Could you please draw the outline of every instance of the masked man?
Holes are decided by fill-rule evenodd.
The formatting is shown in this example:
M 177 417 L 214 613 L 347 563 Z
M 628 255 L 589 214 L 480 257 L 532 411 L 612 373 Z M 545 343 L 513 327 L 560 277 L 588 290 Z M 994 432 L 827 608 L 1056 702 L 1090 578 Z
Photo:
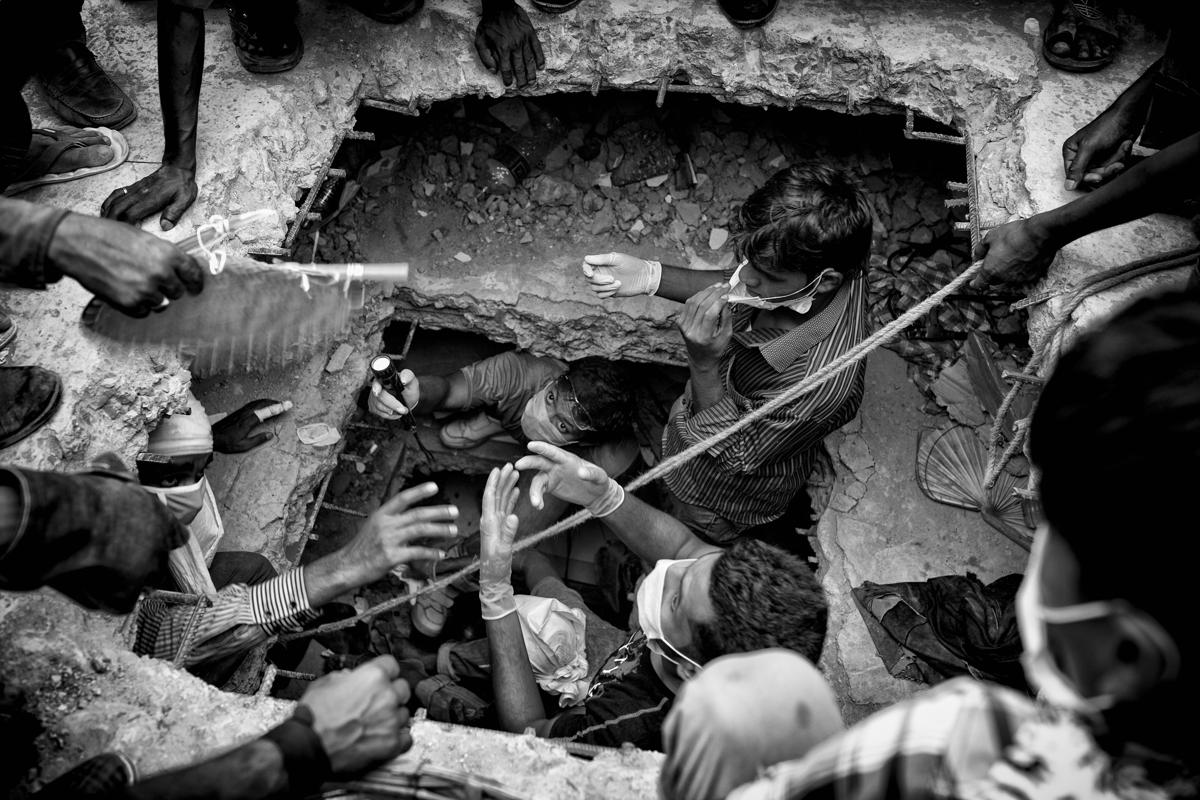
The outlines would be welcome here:
M 539 507 L 547 490 L 563 500 L 585 506 L 638 555 L 655 566 L 636 592 L 638 625 L 624 644 L 602 663 L 582 703 L 548 720 L 531 670 L 518 617 L 511 580 L 513 543 L 519 520 L 516 514 L 518 472 L 509 466 L 492 472 L 484 495 L 481 531 L 480 603 L 491 649 L 491 667 L 497 714 L 502 728 L 518 733 L 532 727 L 537 735 L 608 746 L 630 742 L 641 749 L 660 750 L 662 723 L 680 687 L 708 661 L 726 653 L 781 646 L 817 660 L 825 634 L 827 603 L 810 569 L 800 558 L 756 540 L 746 539 L 725 550 L 703 543 L 681 523 L 624 492 L 604 471 L 555 446 L 535 441 L 516 466 L 534 475 L 530 483 L 532 504 Z
M 779 764 L 765 777 L 727 795 L 738 800 L 835 796 L 852 800 L 879 798 L 1193 798 L 1200 790 L 1200 749 L 1195 738 L 1169 720 L 1186 720 L 1200 704 L 1195 624 L 1192 609 L 1192 543 L 1181 532 L 1200 465 L 1200 301 L 1194 293 L 1144 298 L 1077 342 L 1058 362 L 1039 399 L 1030 432 L 1030 454 L 1041 475 L 1040 495 L 1046 519 L 1037 533 L 1017 603 L 1025 673 L 1040 703 L 1005 688 L 963 678 L 952 680 L 872 716 L 798 760 Z M 695 797 L 678 765 L 681 760 L 721 761 L 726 750 L 704 705 L 681 702 L 668 726 L 673 734 L 662 778 L 665 798 Z M 771 692 L 739 697 L 736 713 L 753 716 L 758 705 L 774 703 Z M 699 687 L 696 699 L 727 697 L 719 677 Z
M 603 298 L 652 294 L 685 303 L 677 320 L 688 350 L 690 381 L 673 407 L 663 434 L 663 457 L 670 457 L 730 426 L 858 344 L 867 335 L 865 268 L 871 243 L 872 215 L 867 199 L 849 178 L 828 166 L 793 166 L 777 173 L 741 206 L 736 244 L 741 263 L 726 281 L 720 273 L 667 266 L 620 253 L 586 257 L 583 269 L 593 291 Z M 861 402 L 866 364 L 847 371 L 712 447 L 663 479 L 675 500 L 674 514 L 708 542 L 728 544 L 749 528 L 778 520 L 805 485 L 825 436 L 854 417 Z
M 494 437 L 505 435 L 522 444 L 531 441 L 546 441 L 571 450 L 615 477 L 627 469 L 638 453 L 633 431 L 635 383 L 622 367 L 593 356 L 569 363 L 514 350 L 476 362 L 447 375 L 416 375 L 410 370 L 401 370 L 399 377 L 404 387 L 399 400 L 375 380 L 368 397 L 368 410 L 383 419 L 398 420 L 410 413 L 463 412 L 440 427 L 440 442 L 452 449 L 471 449 Z M 441 633 L 454 599 L 465 589 L 474 589 L 466 583 L 419 596 L 412 609 L 412 622 L 421 633 L 434 638 Z M 557 520 L 567 505 L 553 497 L 541 509 L 522 503 L 518 510 L 526 531 L 536 531 Z

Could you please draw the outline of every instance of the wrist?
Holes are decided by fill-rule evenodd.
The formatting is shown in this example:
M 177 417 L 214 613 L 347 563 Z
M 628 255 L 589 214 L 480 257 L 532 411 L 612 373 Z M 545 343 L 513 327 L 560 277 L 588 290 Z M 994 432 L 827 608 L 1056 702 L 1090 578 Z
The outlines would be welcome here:
M 195 174 L 197 167 L 197 160 L 194 146 L 181 145 L 177 147 L 165 149 L 162 160 L 162 167 L 172 167 Z
M 290 793 L 313 790 L 320 786 L 332 773 L 330 759 L 319 736 L 313 728 L 313 712 L 306 705 L 298 704 L 292 717 L 266 733 L 261 738 L 274 744 L 280 752 L 284 769 L 288 777 L 288 788 Z
M 661 262 L 652 260 L 644 260 L 647 265 L 648 275 L 648 281 L 646 293 L 651 296 L 656 295 L 660 287 L 662 275 L 662 266 Z
M 1027 219 L 1027 229 L 1030 235 L 1034 240 L 1039 251 L 1054 250 L 1060 249 L 1069 242 L 1078 237 L 1070 235 L 1068 231 L 1069 222 L 1062 210 L 1071 204 L 1037 214 Z
M 485 621 L 495 621 L 516 612 L 515 594 L 511 582 L 485 582 L 481 576 L 479 593 L 481 616 Z
M 609 478 L 605 491 L 600 497 L 588 504 L 587 509 L 594 517 L 600 518 L 608 516 L 617 510 L 623 503 L 625 499 L 624 489 L 613 479 Z

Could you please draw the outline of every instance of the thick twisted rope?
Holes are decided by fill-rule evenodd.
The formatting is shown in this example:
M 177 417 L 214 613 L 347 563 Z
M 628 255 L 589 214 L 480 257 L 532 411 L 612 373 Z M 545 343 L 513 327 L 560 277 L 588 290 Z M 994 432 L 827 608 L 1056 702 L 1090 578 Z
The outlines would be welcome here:
M 957 291 L 980 271 L 983 262 L 975 262 L 943 287 L 846 352 L 728 427 L 668 458 L 636 478 L 623 488 L 630 493 L 677 469 L 721 442 L 857 364 L 871 352 L 890 342 L 901 332 Z M 476 558 L 470 564 L 415 591 L 380 603 L 353 617 L 323 625 L 316 628 L 281 636 L 279 641 L 292 641 L 346 628 L 390 610 L 419 596 L 446 586 L 477 571 L 481 563 Z M 543 530 L 523 538 L 515 544 L 514 551 L 523 550 L 577 526 L 592 516 L 587 510 L 581 510 Z

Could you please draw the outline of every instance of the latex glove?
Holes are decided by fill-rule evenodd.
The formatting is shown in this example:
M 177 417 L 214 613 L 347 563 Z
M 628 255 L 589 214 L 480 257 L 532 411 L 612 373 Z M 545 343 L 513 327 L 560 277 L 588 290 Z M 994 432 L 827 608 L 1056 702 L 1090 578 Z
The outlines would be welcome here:
M 544 494 L 547 490 L 560 499 L 585 507 L 596 517 L 606 516 L 616 510 L 624 500 L 624 489 L 606 474 L 603 469 L 565 450 L 545 442 L 534 441 L 527 445 L 532 454 L 523 457 L 515 464 L 518 470 L 534 469 L 538 472 L 532 479 L 529 491 L 530 502 L 537 509 L 544 508 Z
M 411 370 L 403 369 L 400 373 L 400 378 L 403 389 L 399 399 L 385 389 L 379 381 L 373 381 L 367 402 L 368 410 L 373 414 L 387 420 L 397 420 L 415 409 L 420 399 L 420 387 L 419 380 Z
M 513 545 L 519 522 L 518 517 L 513 513 L 519 493 L 517 486 L 519 472 L 509 463 L 501 469 L 492 469 L 483 494 L 480 524 L 480 557 L 481 565 L 479 574 L 481 613 L 484 620 L 497 620 L 517 611 L 512 584 Z
M 409 715 L 406 705 L 410 696 L 410 686 L 399 676 L 400 670 L 394 656 L 384 655 L 365 663 L 351 671 L 340 670 L 326 675 L 312 683 L 299 700 L 313 712 L 313 729 L 322 742 L 334 776 L 349 777 L 389 760 L 411 748 L 412 740 L 408 727 Z
M 662 266 L 660 262 L 647 260 L 621 253 L 612 252 L 607 254 L 585 256 L 582 270 L 589 283 L 591 290 L 602 298 L 654 295 L 660 286 Z
M 290 402 L 281 403 L 271 399 L 258 399 L 243 406 L 212 425 L 213 443 L 214 451 L 227 454 L 245 452 L 261 445 L 275 436 L 274 432 L 262 427 L 267 420 L 284 413 L 292 407 Z

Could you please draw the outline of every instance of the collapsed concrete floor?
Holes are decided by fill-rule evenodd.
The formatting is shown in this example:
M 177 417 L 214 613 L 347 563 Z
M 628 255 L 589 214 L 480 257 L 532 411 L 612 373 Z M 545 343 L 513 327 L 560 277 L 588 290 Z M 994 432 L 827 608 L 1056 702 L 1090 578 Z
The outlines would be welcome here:
M 660 76 L 686 70 L 693 82 L 737 103 L 834 108 L 849 114 L 906 107 L 969 132 L 979 180 L 978 215 L 984 227 L 1059 205 L 1074 197 L 1062 188 L 1059 144 L 1111 102 L 1161 51 L 1161 33 L 1123 18 L 1124 45 L 1115 64 L 1094 76 L 1060 73 L 1040 61 L 1036 31 L 1025 20 L 1046 18 L 1046 3 L 925 0 L 902 7 L 871 0 L 791 3 L 761 32 L 731 29 L 712 2 L 677 0 L 648 7 L 622 0 L 589 0 L 567 15 L 533 15 L 547 52 L 548 66 L 531 94 L 587 91 L 599 72 L 604 86 L 656 90 Z M 299 68 L 282 76 L 249 76 L 237 64 L 223 13 L 209 14 L 207 68 L 201 106 L 200 198 L 173 235 L 185 236 L 211 215 L 265 207 L 280 211 L 281 221 L 244 234 L 240 249 L 277 251 L 304 189 L 316 183 L 363 98 L 418 113 L 437 101 L 474 95 L 498 97 L 504 88 L 479 66 L 471 47 L 477 9 L 465 0 L 429 0 L 426 11 L 405 27 L 377 26 L 342 4 L 305 5 L 301 21 L 308 52 Z M 841 464 L 833 509 L 822 520 L 815 539 L 835 615 L 823 663 L 850 719 L 920 688 L 891 679 L 874 655 L 846 591 L 863 580 L 903 580 L 971 569 L 985 578 L 1021 569 L 1023 555 L 968 513 L 934 505 L 917 494 L 909 476 L 916 429 L 928 417 L 898 358 L 883 351 L 872 358 L 862 420 L 829 441 Z M 189 761 L 262 731 L 287 710 L 281 701 L 220 694 L 162 663 L 132 657 L 115 631 L 121 621 L 83 613 L 50 593 L 5 598 L 0 623 L 0 681 L 24 690 L 45 731 L 37 740 L 41 766 L 27 777 L 31 786 L 104 749 L 120 746 L 148 771 Z M 261 394 L 296 400 L 297 410 L 279 421 L 277 443 L 216 466 L 230 546 L 264 551 L 279 567 L 297 563 L 340 446 L 316 449 L 296 444 L 296 426 L 321 420 L 343 430 L 393 302 L 376 297 L 350 334 L 302 367 L 266 376 L 221 376 L 196 388 L 210 411 L 228 411 Z M 190 380 L 184 360 L 162 353 L 128 354 L 80 333 L 75 317 L 88 294 L 66 281 L 46 293 L 8 292 L 2 300 L 21 329 L 10 363 L 58 364 L 66 387 L 63 408 L 44 430 L 3 455 L 15 463 L 48 468 L 78 468 L 99 452 L 112 449 L 131 461 L 162 412 L 180 408 Z M 152 171 L 162 147 L 155 77 L 152 6 L 107 0 L 85 8 L 92 49 L 138 103 L 142 115 L 126 132 L 133 148 L 129 164 L 93 179 L 37 190 L 24 197 L 93 213 L 110 191 Z M 1193 242 L 1185 221 L 1156 216 L 1085 238 L 1062 251 L 1047 285 L 1069 285 L 1086 271 Z M 524 775 L 537 774 L 545 760 L 594 776 L 547 789 L 523 783 L 530 796 L 650 796 L 655 760 L 579 763 L 547 743 L 527 743 L 536 753 Z M 546 300 L 542 314 L 559 327 L 604 307 L 513 270 L 491 273 L 480 287 L 494 312 Z M 476 769 L 510 761 L 513 739 L 477 731 L 449 732 L 424 723 L 417 726 L 417 747 L 432 760 L 477 747 Z M 1079 327 L 1102 317 L 1134 293 L 1181 277 L 1150 278 L 1088 302 L 1075 317 Z M 671 351 L 668 311 L 648 301 L 630 315 L 662 345 L 646 361 Z M 544 330 L 522 327 L 506 332 L 506 341 L 547 347 Z M 1033 307 L 1029 325 L 1035 340 L 1057 311 L 1051 303 Z M 893 395 L 913 428 L 890 425 Z M 36 122 L 56 122 L 30 89 Z

